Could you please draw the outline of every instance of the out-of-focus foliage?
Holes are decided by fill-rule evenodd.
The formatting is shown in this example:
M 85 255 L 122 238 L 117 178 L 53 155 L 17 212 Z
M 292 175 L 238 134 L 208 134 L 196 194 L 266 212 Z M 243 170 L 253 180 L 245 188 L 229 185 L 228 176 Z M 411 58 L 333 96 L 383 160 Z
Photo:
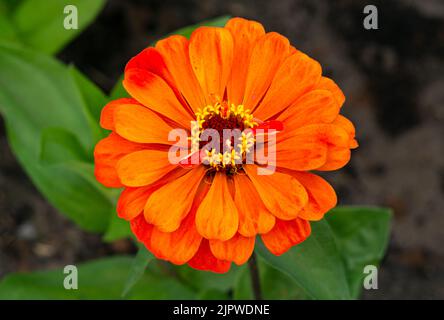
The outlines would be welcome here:
M 37 272 L 26 274 L 15 274 L 7 276 L 0 284 L 0 299 L 121 299 L 129 271 L 132 265 L 132 258 L 123 256 L 96 260 L 78 266 L 78 290 L 66 290 L 63 284 L 65 275 L 61 269 L 51 271 Z M 128 292 L 126 298 L 131 299 L 172 299 L 176 298 L 187 299 L 196 299 L 196 293 L 168 275 L 160 272 L 147 272 L 142 275 L 137 283 Z
M 295 281 L 295 287 L 299 287 L 297 294 L 304 292 L 307 298 L 322 299 L 341 299 L 358 298 L 361 291 L 364 275 L 363 271 L 365 266 L 370 264 L 378 265 L 384 254 L 389 240 L 389 236 L 391 213 L 389 209 L 366 207 L 337 207 L 328 213 L 325 220 L 312 223 L 312 234 L 307 240 L 291 249 L 286 253 L 278 257 L 269 253 L 262 244 L 258 245 L 256 251 L 269 265 L 283 272 Z M 276 284 L 284 281 L 281 275 Z M 240 292 L 241 297 L 250 294 Z M 264 279 L 265 284 L 269 279 Z
M 84 30 L 94 19 L 103 7 L 105 0 L 27 0 L 10 1 L 2 0 L 0 3 L 0 41 L 5 40 L 18 42 L 42 52 L 52 54 L 57 52 Z M 66 16 L 63 9 L 68 5 L 73 5 L 77 8 L 78 18 L 78 28 L 68 30 L 63 27 Z

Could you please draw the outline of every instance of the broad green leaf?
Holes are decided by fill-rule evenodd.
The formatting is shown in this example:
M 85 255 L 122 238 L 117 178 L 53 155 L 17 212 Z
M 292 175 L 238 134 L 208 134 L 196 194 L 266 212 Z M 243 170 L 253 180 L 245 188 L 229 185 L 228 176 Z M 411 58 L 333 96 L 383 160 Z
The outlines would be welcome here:
M 133 263 L 133 259 L 129 257 L 112 257 L 81 264 L 78 265 L 78 290 L 66 290 L 63 285 L 66 274 L 63 273 L 63 269 L 22 274 L 12 274 L 5 277 L 0 283 L 0 299 L 114 299 L 121 299 L 121 294 L 128 277 L 128 270 L 130 270 Z M 151 274 L 147 273 L 142 276 L 140 280 L 128 293 L 127 299 L 193 299 L 197 296 L 192 291 L 170 278 L 157 274 Z
M 182 35 L 189 38 L 192 32 L 197 28 L 201 26 L 206 26 L 223 27 L 230 18 L 230 16 L 222 16 L 213 19 L 204 21 L 200 23 L 182 28 L 170 33 L 169 35 Z M 128 95 L 122 84 L 123 76 L 121 76 L 112 90 L 110 95 L 111 99 L 116 99 L 129 96 Z
M 105 130 L 101 129 L 99 124 L 100 120 L 101 111 L 104 106 L 110 99 L 105 95 L 101 89 L 96 86 L 93 82 L 86 77 L 74 67 L 70 65 L 69 70 L 79 90 L 80 94 L 88 112 L 86 112 L 88 115 L 88 120 L 92 129 L 93 135 L 94 144 L 106 136 Z
M 64 165 L 45 165 L 40 161 L 41 153 L 41 139 L 44 131 L 55 127 L 61 128 L 75 136 L 83 149 L 90 153 L 95 143 L 94 128 L 91 127 L 90 115 L 81 92 L 68 69 L 48 56 L 16 47 L 0 44 L 0 111 L 4 116 L 9 143 L 15 155 L 36 186 L 48 199 L 51 203 L 86 230 L 92 231 L 103 232 L 107 227 L 111 210 L 113 204 L 98 186 L 92 174 L 92 170 L 83 166 L 68 167 Z
M 13 12 L 17 6 L 18 6 L 25 0 L 0 0 L 0 14 L 7 15 L 11 14 L 11 12 Z
M 234 285 L 237 277 L 237 273 L 245 267 L 244 265 L 240 267 L 233 265 L 229 272 L 223 274 L 219 274 L 211 272 L 205 272 L 193 269 L 186 265 L 175 267 L 181 279 L 189 286 L 197 290 L 218 290 L 224 292 L 230 290 Z
M 12 16 L 12 22 L 21 41 L 27 45 L 39 51 L 51 54 L 56 53 L 75 37 L 91 23 L 103 7 L 106 0 L 24 0 L 15 10 Z M 64 21 L 67 16 L 63 9 L 68 5 L 73 5 L 77 8 L 78 24 L 78 29 L 65 29 L 64 25 Z
M 228 293 L 213 289 L 206 289 L 208 290 L 204 290 L 199 293 L 198 292 L 197 299 L 200 300 L 228 300 L 229 298 Z
M 114 87 L 111 91 L 110 96 L 111 100 L 113 100 L 121 98 L 129 97 L 129 95 L 123 86 L 123 76 L 124 75 L 120 76 Z
M 45 164 L 59 164 L 75 160 L 78 161 L 88 161 L 88 156 L 76 136 L 72 133 L 62 128 L 54 127 L 49 127 L 42 130 L 40 160 Z
M 137 255 L 134 257 L 131 268 L 122 293 L 122 297 L 127 297 L 132 288 L 136 285 L 138 281 L 140 281 L 144 274 L 147 266 L 154 258 L 152 254 L 142 246 L 140 246 Z
M 272 267 L 259 257 L 257 260 L 260 278 L 260 283 L 263 299 L 270 300 L 279 300 L 283 299 L 290 300 L 299 300 L 308 298 L 304 292 L 292 278 Z M 233 298 L 237 300 L 249 300 L 254 299 L 249 268 L 244 268 L 239 274 L 234 289 Z
M 365 266 L 371 264 L 377 266 L 384 256 L 389 239 L 391 214 L 391 209 L 371 207 L 337 207 L 329 212 L 326 217 L 334 233 L 339 252 L 343 258 L 345 265 L 347 277 L 350 287 L 351 294 L 353 298 L 358 298 L 360 294 L 362 286 L 362 282 L 365 275 L 363 272 Z
M 13 26 L 8 17 L 4 14 L 0 14 L 0 42 L 19 42 L 16 32 Z
M 132 233 L 131 231 L 129 222 L 123 219 L 118 217 L 117 213 L 115 208 L 113 208 L 111 213 L 110 220 L 108 227 L 103 237 L 103 240 L 107 242 L 111 242 L 117 240 L 130 237 Z
M 305 292 L 310 298 L 319 299 L 350 299 L 350 294 L 345 270 L 341 256 L 337 249 L 333 233 L 327 222 L 322 220 L 317 222 L 312 223 L 312 232 L 309 238 L 302 243 L 292 248 L 287 252 L 280 256 L 276 256 L 270 253 L 260 240 L 255 247 L 257 252 L 269 265 L 283 272 L 292 278 Z

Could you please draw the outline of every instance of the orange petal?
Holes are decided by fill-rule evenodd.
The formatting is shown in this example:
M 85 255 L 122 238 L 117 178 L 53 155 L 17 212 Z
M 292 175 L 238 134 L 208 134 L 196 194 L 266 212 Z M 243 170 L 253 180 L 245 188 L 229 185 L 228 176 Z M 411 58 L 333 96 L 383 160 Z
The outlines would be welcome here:
M 349 137 L 349 148 L 353 149 L 358 147 L 358 143 L 355 139 L 355 128 L 353 124 L 350 120 L 345 117 L 341 115 L 337 115 L 339 116 L 334 120 L 332 124 L 336 125 L 342 128 L 348 133 Z
M 127 220 L 131 220 L 142 212 L 147 201 L 152 192 L 157 188 L 150 186 L 148 187 L 138 187 L 134 188 L 128 187 L 123 190 L 119 198 L 117 205 L 117 211 L 119 217 Z
M 225 241 L 217 240 L 209 240 L 210 248 L 215 257 L 221 260 L 232 261 L 238 265 L 241 265 L 248 261 L 254 249 L 255 237 L 245 237 L 239 234 L 237 234 L 230 239 Z
M 326 90 L 330 91 L 333 95 L 337 104 L 338 108 L 341 108 L 345 101 L 345 96 L 342 91 L 337 85 L 334 81 L 326 77 L 322 77 L 319 81 L 316 86 L 316 89 Z
M 229 271 L 232 262 L 218 259 L 214 256 L 210 249 L 208 240 L 203 239 L 201 243 L 198 251 L 192 259 L 188 262 L 189 266 L 193 268 L 198 270 L 211 271 L 217 273 L 225 273 Z
M 252 237 L 259 233 L 266 233 L 271 230 L 275 222 L 275 218 L 265 206 L 251 181 L 246 175 L 235 175 L 233 180 L 235 185 L 235 195 L 234 199 L 239 215 L 239 228 L 238 232 L 245 237 Z
M 131 104 L 140 105 L 135 99 L 129 98 L 120 98 L 122 99 L 113 100 L 108 103 L 102 108 L 100 120 L 100 124 L 102 128 L 109 130 L 114 130 L 114 112 L 117 107 L 121 105 L 126 105 Z
M 230 31 L 234 41 L 234 56 L 231 74 L 227 86 L 227 91 L 228 101 L 237 105 L 241 104 L 244 98 L 244 94 L 246 83 L 247 75 L 251 54 L 256 41 L 265 34 L 265 30 L 261 24 L 257 22 L 248 20 L 241 18 L 231 18 L 224 27 Z
M 252 165 L 245 165 L 244 169 L 258 192 L 264 204 L 271 213 L 280 219 L 289 220 L 296 218 L 300 211 L 308 202 L 308 196 L 304 187 L 294 178 L 286 174 L 278 172 L 273 173 L 270 171 L 268 175 L 259 175 L 257 171 L 258 166 Z
M 132 104 L 134 105 L 121 105 L 116 108 L 114 112 L 115 131 L 124 138 L 134 142 L 145 143 L 173 144 L 173 141 L 168 141 L 168 135 L 173 128 L 164 121 L 155 113 L 149 109 L 142 106 Z
M 148 47 L 132 58 L 130 60 L 127 64 L 125 68 L 125 72 L 131 69 L 139 69 L 148 71 L 154 73 L 162 78 L 168 83 L 172 86 L 172 79 L 164 60 L 162 56 L 159 51 L 152 47 Z
M 327 155 L 325 164 L 315 170 L 324 171 L 331 171 L 339 169 L 345 166 L 350 160 L 351 156 L 351 152 L 349 148 L 347 147 L 341 147 L 329 146 L 327 151 Z
M 279 34 L 274 32 L 270 32 L 258 40 L 252 51 L 248 70 L 243 104 L 247 110 L 248 109 L 253 110 L 263 97 L 270 85 L 277 71 L 284 60 L 288 56 L 290 51 L 288 39 Z
M 136 187 L 149 185 L 155 182 L 164 176 L 169 172 L 174 169 L 175 166 L 170 163 L 168 159 L 168 152 L 156 150 L 142 150 L 131 153 L 125 156 L 118 161 L 116 167 L 117 173 L 122 184 L 129 187 Z
M 305 94 L 294 102 L 292 105 L 280 114 L 277 119 L 283 122 L 285 129 L 283 132 L 279 133 L 279 138 L 282 139 L 288 136 L 291 136 L 291 131 L 300 127 L 311 124 L 322 123 L 330 123 L 334 121 L 338 115 L 339 109 L 331 92 L 326 90 L 312 90 Z
M 320 64 L 316 61 L 299 51 L 295 51 L 291 56 L 287 57 L 278 70 L 272 82 L 270 87 L 258 107 L 254 110 L 254 114 L 258 119 L 265 120 L 277 114 L 287 107 L 299 97 L 313 88 L 320 79 L 322 71 Z
M 166 260 L 178 265 L 186 263 L 195 255 L 199 248 L 202 238 L 195 228 L 195 213 L 190 213 L 182 221 L 179 228 L 172 232 L 164 232 L 154 226 L 151 236 L 151 241 L 150 246 L 154 255 L 158 258 Z
M 325 140 L 328 146 L 326 160 L 325 164 L 315 170 L 327 171 L 336 170 L 343 167 L 349 162 L 351 155 L 350 148 L 354 148 L 357 147 L 357 143 L 354 137 L 354 128 L 352 123 L 347 119 L 340 114 L 330 126 L 332 134 L 329 135 L 329 137 L 325 136 Z
M 191 34 L 189 46 L 189 53 L 190 61 L 196 76 L 207 98 L 213 97 L 217 99 L 223 99 L 227 82 L 231 71 L 233 56 L 233 39 L 231 33 L 227 30 L 223 28 L 209 27 L 199 27 Z
M 307 204 L 302 210 L 300 214 L 300 218 L 311 221 L 315 220 L 316 221 L 322 219 L 325 213 L 336 206 L 337 202 L 337 198 L 334 188 L 325 180 L 317 175 L 306 172 L 292 172 L 291 175 L 297 179 L 306 189 L 309 197 L 309 200 Z
M 151 246 L 151 237 L 153 229 L 152 225 L 147 223 L 145 220 L 144 215 L 140 214 L 130 221 L 130 226 L 133 233 L 135 235 L 139 242 L 143 243 L 149 251 L 152 251 Z
M 185 37 L 178 35 L 174 35 L 165 39 L 158 41 L 155 48 L 160 52 L 175 82 L 177 87 L 193 110 L 195 112 L 200 108 L 204 107 L 207 104 L 201 87 L 192 69 L 188 52 L 189 41 Z
M 227 240 L 234 236 L 238 228 L 239 220 L 238 212 L 228 186 L 228 179 L 226 175 L 222 173 L 216 173 L 209 190 L 206 196 L 202 202 L 196 214 L 196 225 L 200 234 L 207 239 Z
M 115 133 L 111 133 L 108 137 L 99 141 L 94 150 L 95 168 L 95 177 L 99 182 L 108 187 L 118 188 L 123 186 L 117 174 L 116 167 L 118 161 L 123 157 L 130 153 L 145 149 L 146 146 L 128 141 L 124 139 Z
M 172 120 L 184 128 L 190 128 L 190 121 L 193 120 L 190 114 L 178 100 L 175 95 L 172 88 L 159 76 L 147 70 L 135 68 L 131 68 L 125 71 L 125 77 L 123 81 L 123 85 L 129 94 L 145 106 L 158 113 Z
M 309 140 L 310 136 L 308 135 L 298 135 L 277 143 L 275 154 L 275 161 L 269 159 L 272 157 L 273 153 L 269 148 L 269 144 L 265 146 L 265 152 L 269 158 L 268 165 L 273 165 L 279 167 L 288 168 L 294 170 L 299 170 L 304 171 L 316 169 L 325 164 L 327 156 L 327 148 L 326 144 L 315 140 Z M 257 159 L 259 163 L 263 164 L 268 161 L 258 156 Z
M 302 242 L 309 236 L 311 232 L 311 228 L 309 222 L 303 219 L 297 218 L 295 220 L 287 221 L 277 220 L 275 225 L 273 229 L 268 233 L 261 236 L 262 240 L 270 252 L 276 255 L 280 255 L 284 253 L 288 250 L 293 246 Z
M 146 221 L 154 225 L 160 230 L 164 232 L 171 232 L 177 230 L 182 220 L 190 211 L 197 191 L 205 172 L 203 166 L 199 166 L 194 169 L 190 170 L 185 174 L 175 180 L 168 183 L 151 194 L 144 208 L 144 213 Z
M 277 166 L 300 171 L 304 171 L 317 169 L 323 166 L 328 160 L 329 151 L 335 148 L 348 148 L 349 142 L 348 135 L 344 129 L 336 125 L 330 124 L 315 124 L 302 127 L 291 131 L 291 137 L 280 141 L 280 136 L 277 137 L 278 141 L 276 147 L 276 156 Z

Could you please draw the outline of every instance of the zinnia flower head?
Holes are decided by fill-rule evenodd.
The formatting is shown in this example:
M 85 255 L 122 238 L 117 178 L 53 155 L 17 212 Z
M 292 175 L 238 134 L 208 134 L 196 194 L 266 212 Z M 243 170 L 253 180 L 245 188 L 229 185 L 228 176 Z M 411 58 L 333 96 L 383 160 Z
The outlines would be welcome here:
M 123 85 L 131 97 L 111 101 L 102 109 L 101 126 L 112 131 L 109 136 L 98 143 L 95 149 L 95 176 L 106 187 L 123 188 L 117 207 L 119 217 L 128 220 L 135 235 L 156 257 L 177 264 L 187 264 L 196 269 L 227 272 L 232 262 L 242 265 L 251 257 L 258 234 L 269 251 L 278 256 L 310 236 L 310 221 L 321 220 L 325 213 L 336 205 L 336 193 L 327 181 L 310 171 L 331 171 L 342 167 L 350 160 L 350 149 L 357 147 L 354 125 L 339 113 L 345 99 L 343 93 L 333 81 L 323 76 L 319 63 L 293 47 L 285 37 L 275 32 L 266 33 L 261 23 L 233 17 L 224 27 L 200 27 L 192 33 L 190 40 L 178 35 L 171 36 L 144 50 L 127 63 Z M 236 139 L 221 140 L 219 148 L 204 148 L 203 134 L 208 128 L 222 135 L 224 129 L 238 129 L 243 133 Z M 176 129 L 185 130 L 190 137 L 184 141 L 171 140 L 170 133 Z M 186 150 L 189 155 L 178 162 L 171 162 L 169 155 Z

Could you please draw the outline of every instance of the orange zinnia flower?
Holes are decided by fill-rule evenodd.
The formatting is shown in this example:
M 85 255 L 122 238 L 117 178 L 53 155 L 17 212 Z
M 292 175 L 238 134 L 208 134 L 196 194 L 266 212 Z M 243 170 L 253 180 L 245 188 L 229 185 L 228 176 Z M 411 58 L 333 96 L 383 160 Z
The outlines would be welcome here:
M 265 246 L 274 254 L 279 255 L 306 239 L 311 231 L 309 221 L 321 220 L 324 214 L 336 205 L 336 193 L 326 180 L 308 171 L 328 171 L 343 167 L 350 160 L 350 149 L 357 147 L 354 125 L 339 113 L 345 98 L 338 86 L 331 80 L 321 75 L 321 64 L 291 46 L 286 37 L 274 32 L 266 33 L 261 23 L 233 17 L 224 28 L 200 27 L 193 32 L 189 40 L 182 36 L 173 35 L 144 50 L 128 62 L 125 71 L 124 86 L 131 97 L 112 101 L 102 109 L 101 126 L 112 131 L 109 136 L 98 143 L 95 149 L 95 176 L 106 187 L 123 188 L 117 207 L 118 216 L 129 221 L 133 232 L 156 257 L 177 264 L 188 264 L 193 268 L 218 272 L 228 272 L 232 261 L 239 265 L 245 263 L 253 252 L 256 235 L 260 235 Z M 253 134 L 243 135 L 240 150 L 225 154 L 208 150 L 201 157 L 207 161 L 193 165 L 183 162 L 174 164 L 169 161 L 170 146 L 176 143 L 168 140 L 169 133 L 176 128 L 181 128 L 194 135 L 189 142 L 181 144 L 183 148 L 197 148 L 199 155 L 202 151 L 198 135 L 204 129 L 252 129 Z M 257 155 L 253 164 L 239 164 L 233 160 L 246 157 L 254 140 L 254 131 L 259 128 L 274 128 L 280 130 L 275 137 L 275 173 L 260 175 L 257 170 L 266 160 Z M 272 142 L 265 140 L 262 148 L 269 151 Z M 191 121 L 196 121 L 197 127 L 192 128 Z

